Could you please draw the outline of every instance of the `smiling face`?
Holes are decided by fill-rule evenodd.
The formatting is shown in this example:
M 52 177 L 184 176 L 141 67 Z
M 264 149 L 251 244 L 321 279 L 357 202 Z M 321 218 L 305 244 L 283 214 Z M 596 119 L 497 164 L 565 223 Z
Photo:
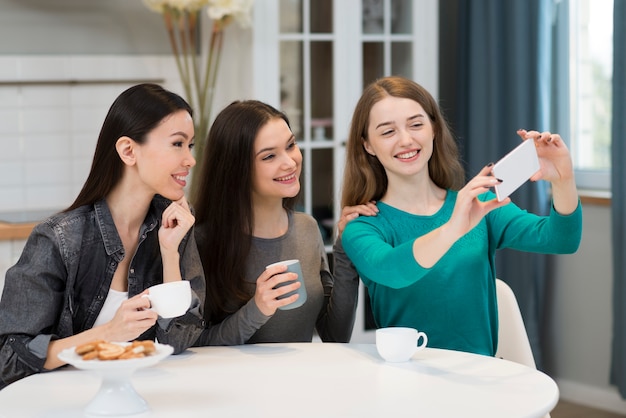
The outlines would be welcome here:
M 434 131 L 429 117 L 420 104 L 411 99 L 388 96 L 379 101 L 371 108 L 367 132 L 368 138 L 363 142 L 364 147 L 369 154 L 376 156 L 385 169 L 389 182 L 395 178 L 419 175 L 428 175 L 428 162 L 432 155 L 433 149 Z
M 300 189 L 299 177 L 301 172 L 302 162 L 302 155 L 296 143 L 295 138 L 286 122 L 280 118 L 275 118 L 269 120 L 259 131 L 254 142 L 253 198 L 254 201 L 270 199 L 282 199 L 296 196 Z
M 187 184 L 186 180 L 191 168 L 197 163 L 191 152 L 193 145 L 194 129 L 193 120 L 187 111 L 181 110 L 170 115 L 163 119 L 159 125 L 147 134 L 146 141 L 142 144 L 136 144 L 136 165 L 140 178 L 148 189 L 149 193 L 161 195 L 173 201 L 178 200 L 184 196 L 184 188 Z

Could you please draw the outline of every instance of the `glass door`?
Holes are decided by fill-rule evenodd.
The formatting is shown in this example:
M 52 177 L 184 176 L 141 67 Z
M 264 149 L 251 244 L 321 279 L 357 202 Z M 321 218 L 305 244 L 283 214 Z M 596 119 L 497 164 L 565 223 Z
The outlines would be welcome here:
M 253 83 L 256 98 L 277 106 L 287 114 L 304 157 L 300 209 L 315 217 L 325 240 L 327 251 L 331 253 L 335 225 L 340 213 L 340 199 L 344 160 L 344 151 L 353 109 L 361 94 L 364 86 L 379 77 L 390 75 L 400 75 L 411 78 L 421 84 L 437 98 L 438 72 L 438 0 L 266 0 L 256 3 L 254 12 Z M 366 290 L 361 286 L 359 304 L 352 338 L 352 342 L 372 342 L 374 337 Z
M 312 215 L 316 219 L 325 242 L 328 246 L 332 245 L 334 224 L 334 155 L 333 62 L 335 35 L 333 31 L 333 0 L 279 0 L 279 35 L 280 107 L 289 117 L 292 129 L 303 154 L 303 166 L 301 200 L 299 209 Z

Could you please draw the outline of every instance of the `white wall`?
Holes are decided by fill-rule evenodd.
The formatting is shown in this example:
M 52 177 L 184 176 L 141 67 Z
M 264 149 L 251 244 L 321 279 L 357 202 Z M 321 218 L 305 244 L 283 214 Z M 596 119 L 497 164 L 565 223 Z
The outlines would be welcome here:
M 583 208 L 583 236 L 580 248 L 576 254 L 556 257 L 556 273 L 552 281 L 547 318 L 548 331 L 545 337 L 547 352 L 544 360 L 549 374 L 556 379 L 560 389 L 562 398 L 600 408 L 626 414 L 626 402 L 609 383 L 612 330 L 612 289 L 613 281 L 611 261 L 612 256 L 610 207 L 585 204 Z
M 0 221 L 4 213 L 56 210 L 69 206 L 77 195 L 88 173 L 98 134 L 107 111 L 117 95 L 136 82 L 162 80 L 164 87 L 183 95 L 183 90 L 160 16 L 146 8 L 140 0 L 56 0 L 53 6 L 49 0 L 0 0 Z M 214 113 L 233 100 L 251 97 L 253 93 L 251 31 L 232 24 L 226 30 L 222 59 L 214 101 Z M 6 270 L 18 260 L 25 240 L 0 241 L 0 295 Z M 202 33 L 210 33 L 207 18 Z
M 140 0 L 109 0 L 105 2 L 93 0 L 56 0 L 53 6 L 48 0 L 0 0 L 0 197 L 0 212 L 42 209 L 58 209 L 69 206 L 77 194 L 88 173 L 99 130 L 109 107 L 117 95 L 132 85 L 144 81 L 162 81 L 163 86 L 184 96 L 161 16 L 145 7 Z M 248 98 L 252 95 L 252 52 L 251 31 L 231 24 L 226 30 L 222 59 L 214 100 L 214 109 L 218 110 L 235 99 Z M 206 38 L 210 32 L 209 19 L 205 19 L 201 32 Z
M 169 77 L 172 72 L 170 58 L 166 56 L 41 56 L 5 56 L 0 56 L 0 114 L 0 194 L 0 212 L 42 209 L 59 209 L 69 205 L 80 189 L 88 173 L 99 130 L 109 107 L 117 95 L 134 83 L 125 80 L 156 80 Z M 96 84 L 91 81 L 110 82 L 110 84 Z M 19 84 L 38 81 L 43 84 Z M 79 80 L 78 84 L 72 84 L 72 80 Z

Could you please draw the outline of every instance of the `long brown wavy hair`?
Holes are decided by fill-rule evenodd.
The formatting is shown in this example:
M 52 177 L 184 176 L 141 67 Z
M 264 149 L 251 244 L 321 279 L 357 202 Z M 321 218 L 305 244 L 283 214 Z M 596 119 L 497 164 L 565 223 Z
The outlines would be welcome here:
M 218 114 L 209 131 L 204 153 L 197 198 L 195 202 L 198 245 L 206 279 L 205 319 L 209 322 L 219 322 L 226 316 L 238 309 L 249 300 L 250 296 L 246 292 L 245 284 L 246 262 L 251 247 L 252 233 L 254 225 L 252 199 L 254 164 L 254 144 L 258 133 L 269 121 L 278 118 L 282 119 L 290 126 L 286 115 L 268 104 L 254 100 L 234 101 Z M 299 196 L 283 199 L 283 207 L 292 211 Z
M 464 170 L 459 158 L 458 146 L 449 128 L 437 103 L 430 93 L 420 85 L 411 80 L 396 75 L 379 79 L 367 86 L 356 106 L 354 111 L 346 147 L 346 162 L 344 172 L 341 207 L 364 204 L 372 200 L 380 200 L 386 192 L 388 185 L 388 179 L 384 168 L 378 158 L 367 153 L 363 144 L 368 138 L 368 132 L 370 112 L 375 104 L 386 97 L 408 98 L 420 104 L 429 117 L 433 127 L 434 136 L 433 153 L 428 163 L 429 174 L 434 183 L 441 188 L 458 190 L 464 185 L 465 179 Z

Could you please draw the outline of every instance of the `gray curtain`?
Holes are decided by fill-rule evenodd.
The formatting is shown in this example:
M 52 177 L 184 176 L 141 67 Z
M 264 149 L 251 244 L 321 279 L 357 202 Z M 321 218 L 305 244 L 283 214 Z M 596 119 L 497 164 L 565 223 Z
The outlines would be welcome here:
M 620 0 L 614 0 L 614 25 L 613 39 L 614 45 L 612 107 L 613 111 L 612 120 L 612 142 L 611 149 L 612 167 L 611 171 L 612 193 L 612 233 L 613 255 L 613 330 L 611 376 L 611 383 L 617 386 L 622 397 L 626 399 L 626 246 L 626 170 L 624 166 L 626 159 L 626 28 L 624 24 L 626 20 L 626 1 Z
M 453 54 L 448 53 L 440 64 L 442 70 L 442 106 L 459 140 L 468 177 L 473 177 L 483 166 L 500 158 L 521 142 L 515 131 L 520 128 L 541 130 L 551 130 L 552 70 L 552 19 L 555 13 L 553 0 L 443 0 L 441 4 L 442 41 L 456 44 Z M 541 341 L 545 288 L 550 267 L 549 256 L 504 250 L 497 254 L 497 275 L 511 286 L 517 297 L 525 322 L 538 368 L 543 369 Z M 512 200 L 520 207 L 537 214 L 548 214 L 550 202 L 546 182 L 527 183 L 512 195 Z M 450 79 L 453 87 L 443 85 Z M 453 42 L 449 31 L 455 33 Z

